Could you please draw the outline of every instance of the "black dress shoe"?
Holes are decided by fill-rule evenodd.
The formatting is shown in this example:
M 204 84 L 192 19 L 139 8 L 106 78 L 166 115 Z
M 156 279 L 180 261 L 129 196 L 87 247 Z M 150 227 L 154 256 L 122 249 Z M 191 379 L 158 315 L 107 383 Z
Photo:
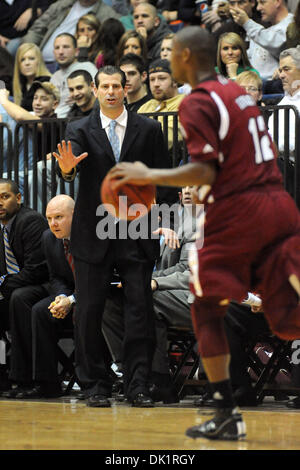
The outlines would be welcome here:
M 179 403 L 179 399 L 177 394 L 175 390 L 171 387 L 159 387 L 155 384 L 152 384 L 149 390 L 150 397 L 152 398 L 154 402 L 162 402 L 165 404 Z
M 240 387 L 235 390 L 234 394 L 234 398 L 238 406 L 258 406 L 258 402 L 256 394 L 252 387 Z
M 293 409 L 300 409 L 300 398 L 299 396 L 295 398 L 288 401 L 286 404 L 287 407 Z
M 131 401 L 133 407 L 149 408 L 154 406 L 154 402 L 150 396 L 143 393 L 138 393 Z
M 107 397 L 102 395 L 92 395 L 88 397 L 86 404 L 89 407 L 111 407 L 111 404 Z
M 10 388 L 9 390 L 1 392 L 1 396 L 5 398 L 17 398 L 17 395 L 23 393 L 25 390 L 25 388 L 21 386 L 16 386 L 18 387 Z
M 57 398 L 62 396 L 63 395 L 63 391 L 60 385 L 61 384 L 53 383 L 48 383 L 47 385 L 45 384 L 41 385 L 37 385 L 28 389 L 27 388 L 20 391 L 16 396 L 17 399 L 24 399 L 47 398 Z

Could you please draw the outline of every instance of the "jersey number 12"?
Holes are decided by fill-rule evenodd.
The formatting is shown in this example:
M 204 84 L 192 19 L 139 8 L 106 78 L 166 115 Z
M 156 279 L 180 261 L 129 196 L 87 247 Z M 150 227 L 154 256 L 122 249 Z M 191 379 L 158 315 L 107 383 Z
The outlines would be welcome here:
M 271 146 L 270 139 L 266 133 L 266 128 L 265 122 L 262 116 L 255 117 L 257 118 L 252 117 L 249 119 L 248 130 L 252 136 L 255 150 L 255 160 L 256 164 L 259 164 L 274 159 L 274 154 L 273 150 Z M 260 138 L 259 134 L 260 132 L 265 132 Z

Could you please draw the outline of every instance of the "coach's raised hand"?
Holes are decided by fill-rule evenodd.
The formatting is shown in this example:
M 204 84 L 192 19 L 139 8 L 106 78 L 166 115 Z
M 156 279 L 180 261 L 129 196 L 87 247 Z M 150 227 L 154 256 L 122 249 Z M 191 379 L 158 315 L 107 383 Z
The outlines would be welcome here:
M 87 152 L 82 153 L 81 155 L 77 157 L 73 154 L 72 150 L 72 146 L 70 141 L 67 143 L 63 140 L 61 144 L 58 144 L 58 153 L 52 152 L 57 161 L 62 172 L 66 174 L 70 173 L 77 165 L 81 161 L 88 156 Z

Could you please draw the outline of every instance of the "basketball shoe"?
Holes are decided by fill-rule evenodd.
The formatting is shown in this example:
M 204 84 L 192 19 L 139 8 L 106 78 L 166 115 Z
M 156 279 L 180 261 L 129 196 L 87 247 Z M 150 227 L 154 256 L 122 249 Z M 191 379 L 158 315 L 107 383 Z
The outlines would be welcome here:
M 217 409 L 214 418 L 199 425 L 187 429 L 186 434 L 187 436 L 195 439 L 201 437 L 218 440 L 243 440 L 246 436 L 246 426 L 241 414 L 236 407 L 235 409 L 225 408 L 223 409 Z

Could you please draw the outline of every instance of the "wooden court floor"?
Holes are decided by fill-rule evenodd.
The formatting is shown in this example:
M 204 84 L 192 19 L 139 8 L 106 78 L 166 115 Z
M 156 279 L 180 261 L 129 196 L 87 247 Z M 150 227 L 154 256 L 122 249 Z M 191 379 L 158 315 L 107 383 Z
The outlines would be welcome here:
M 256 408 L 242 409 L 247 428 L 247 440 L 239 442 L 217 442 L 201 439 L 193 440 L 185 436 L 186 428 L 209 418 L 206 414 L 211 413 L 211 409 L 203 408 L 200 415 L 192 400 L 186 399 L 177 405 L 171 406 L 163 405 L 150 409 L 136 409 L 124 403 L 114 403 L 110 409 L 98 409 L 86 407 L 84 402 L 68 397 L 54 401 L 0 400 L 0 450 L 145 450 L 183 450 L 188 452 L 196 450 L 300 450 L 300 411 L 291 411 L 282 404 L 275 403 L 263 404 Z

